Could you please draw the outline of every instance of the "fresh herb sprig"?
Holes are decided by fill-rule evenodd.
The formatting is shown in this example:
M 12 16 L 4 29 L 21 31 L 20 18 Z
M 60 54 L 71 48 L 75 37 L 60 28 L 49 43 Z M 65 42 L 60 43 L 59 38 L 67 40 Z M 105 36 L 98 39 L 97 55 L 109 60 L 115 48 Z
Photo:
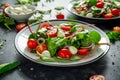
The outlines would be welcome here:
M 15 21 L 14 20 L 10 18 L 5 16 L 5 14 L 0 14 L 0 24 L 5 26 L 8 30 L 11 30 L 11 27 L 9 27 L 15 25 Z

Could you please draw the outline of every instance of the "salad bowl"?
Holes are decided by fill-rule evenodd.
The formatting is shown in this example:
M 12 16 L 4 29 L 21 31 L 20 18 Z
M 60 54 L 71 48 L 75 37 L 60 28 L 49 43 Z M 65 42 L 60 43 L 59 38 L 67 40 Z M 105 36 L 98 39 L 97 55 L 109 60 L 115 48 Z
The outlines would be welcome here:
M 113 22 L 111 23 L 115 22 L 118 23 L 120 19 L 120 11 L 119 13 L 120 2 L 119 2 L 116 0 L 111 0 L 114 2 L 109 2 L 109 0 L 100 0 L 102 2 L 98 2 L 100 1 L 98 0 L 76 0 L 69 2 L 69 3 L 67 7 L 67 10 L 77 18 L 82 21 L 88 22 L 91 23 L 109 23 Z M 98 6 L 97 8 L 97 3 L 98 4 L 101 4 L 99 5 Z M 101 6 L 103 7 L 99 7 L 100 6 Z M 102 5 L 103 2 L 103 6 Z
M 90 54 L 85 55 L 84 58 L 78 59 L 80 60 L 70 61 L 65 59 L 53 61 L 40 60 L 40 56 L 38 54 L 34 53 L 32 53 L 28 47 L 27 42 L 28 44 L 28 38 L 29 38 L 31 33 L 30 32 L 27 26 L 26 28 L 25 28 L 18 33 L 15 38 L 15 46 L 19 53 L 25 57 L 26 58 L 30 60 L 39 64 L 41 64 L 51 66 L 67 67 L 75 66 L 79 66 L 88 64 L 93 62 L 101 58 L 106 54 L 107 54 L 107 50 L 108 51 L 110 46 L 107 44 L 101 45 L 94 45 L 95 47 L 94 46 L 94 50 L 91 51 Z M 100 29 L 94 26 L 87 25 L 85 24 L 89 24 L 81 21 L 71 20 L 49 20 L 49 22 L 55 25 L 57 25 L 70 22 L 84 25 L 84 28 L 89 31 L 93 31 L 93 30 L 99 33 L 101 37 L 100 41 L 98 42 L 101 43 L 110 43 L 110 42 L 106 34 Z M 37 28 L 38 30 L 38 26 L 43 23 L 47 21 L 42 21 L 44 22 L 38 22 L 31 25 L 30 24 L 32 31 L 36 31 Z M 53 47 L 55 45 L 49 45 Z

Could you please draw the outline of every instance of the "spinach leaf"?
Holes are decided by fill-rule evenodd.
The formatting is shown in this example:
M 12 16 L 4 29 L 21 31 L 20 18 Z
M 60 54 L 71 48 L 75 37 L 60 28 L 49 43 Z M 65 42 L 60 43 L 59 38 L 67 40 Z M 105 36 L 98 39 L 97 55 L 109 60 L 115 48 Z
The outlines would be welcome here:
M 89 4 L 92 6 L 96 5 L 97 1 L 98 0 L 89 0 Z

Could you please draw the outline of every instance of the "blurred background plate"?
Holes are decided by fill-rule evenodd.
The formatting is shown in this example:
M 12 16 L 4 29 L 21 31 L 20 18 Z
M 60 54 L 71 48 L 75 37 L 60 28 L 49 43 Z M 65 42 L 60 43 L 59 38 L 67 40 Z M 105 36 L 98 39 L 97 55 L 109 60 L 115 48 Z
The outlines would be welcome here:
M 75 12 L 75 10 L 73 8 L 73 4 L 77 1 L 79 0 L 74 0 L 72 1 L 71 1 L 68 3 L 67 10 L 78 19 L 78 20 L 87 22 L 91 23 L 100 24 L 113 24 L 114 21 L 114 24 L 118 24 L 120 21 L 120 16 L 111 18 L 110 19 L 100 18 L 91 18 L 84 16 L 82 16 Z
M 19 52 L 21 54 L 26 58 L 34 62 L 45 65 L 54 66 L 67 67 L 68 65 L 68 67 L 72 66 L 76 66 L 85 65 L 93 62 L 99 59 L 105 55 L 109 49 L 110 46 L 108 45 L 102 45 L 96 46 L 94 52 L 91 54 L 86 55 L 85 58 L 78 61 L 62 63 L 63 62 L 48 62 L 38 61 L 39 58 L 40 57 L 35 54 L 31 53 L 30 52 L 27 48 L 27 44 L 28 36 L 31 34 L 28 28 L 27 27 L 25 28 L 19 32 L 16 36 L 15 41 L 15 46 L 16 48 Z M 90 30 L 94 30 L 100 33 L 101 35 L 101 40 L 100 42 L 110 43 L 109 39 L 108 38 L 104 32 L 100 29 L 94 26 L 85 26 L 86 29 Z M 71 21 L 76 22 L 82 24 L 89 24 L 81 21 L 65 20 L 51 20 L 49 21 L 53 24 L 59 24 L 69 22 Z M 45 21 L 41 22 L 40 22 L 32 24 L 31 27 L 31 28 L 34 32 L 40 24 L 44 22 Z

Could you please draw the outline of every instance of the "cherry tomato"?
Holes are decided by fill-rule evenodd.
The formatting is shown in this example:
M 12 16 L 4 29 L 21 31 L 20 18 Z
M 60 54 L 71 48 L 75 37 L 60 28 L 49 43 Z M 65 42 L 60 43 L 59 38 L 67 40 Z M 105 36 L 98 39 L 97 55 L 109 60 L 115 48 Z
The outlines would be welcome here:
M 104 0 L 97 0 L 97 2 L 102 2 Z
M 55 37 L 56 37 L 58 32 L 58 29 L 53 27 L 49 30 L 48 30 L 46 34 L 48 35 L 46 36 Z
M 42 43 L 36 47 L 36 52 L 37 50 L 40 54 L 41 53 L 45 50 L 48 50 L 48 48 L 46 44 Z
M 61 29 L 66 31 L 70 31 L 71 29 L 71 27 L 69 26 L 63 26 L 65 25 L 61 26 Z
M 62 49 L 58 51 L 58 55 L 59 57 L 68 59 L 71 58 L 72 55 L 71 54 L 69 50 L 67 49 Z
M 71 58 L 72 55 L 71 54 L 69 50 L 67 49 L 62 49 L 58 51 L 58 55 L 59 57 L 68 59 Z
M 56 15 L 57 20 L 58 19 L 64 19 L 65 16 L 63 15 L 65 14 L 59 13 Z
M 111 12 L 114 16 L 119 16 L 119 10 L 117 9 L 112 9 Z
M 120 27 L 118 26 L 114 27 L 113 26 L 113 31 L 115 31 L 120 33 Z
M 44 22 L 46 23 L 42 23 L 40 26 L 40 29 L 45 28 L 51 27 L 53 25 L 47 22 Z
M 105 18 L 107 19 L 112 18 L 113 14 L 112 16 L 112 13 L 107 13 L 109 14 L 105 14 L 104 17 Z
M 89 49 L 87 48 L 81 48 L 83 49 L 79 49 L 78 52 L 79 55 L 86 55 L 87 54 Z
M 34 39 L 28 39 L 27 43 L 27 47 L 30 49 L 35 49 L 36 48 L 38 44 L 36 40 Z
M 26 27 L 26 24 L 25 23 L 21 23 L 17 25 L 16 24 L 16 29 L 19 31 Z
M 104 2 L 98 2 L 96 5 L 97 8 L 103 8 L 104 6 Z
M 90 77 L 89 80 L 105 80 L 105 77 L 102 75 L 94 75 Z
M 10 6 L 10 4 L 6 3 L 2 5 L 4 6 L 2 7 L 6 8 Z

